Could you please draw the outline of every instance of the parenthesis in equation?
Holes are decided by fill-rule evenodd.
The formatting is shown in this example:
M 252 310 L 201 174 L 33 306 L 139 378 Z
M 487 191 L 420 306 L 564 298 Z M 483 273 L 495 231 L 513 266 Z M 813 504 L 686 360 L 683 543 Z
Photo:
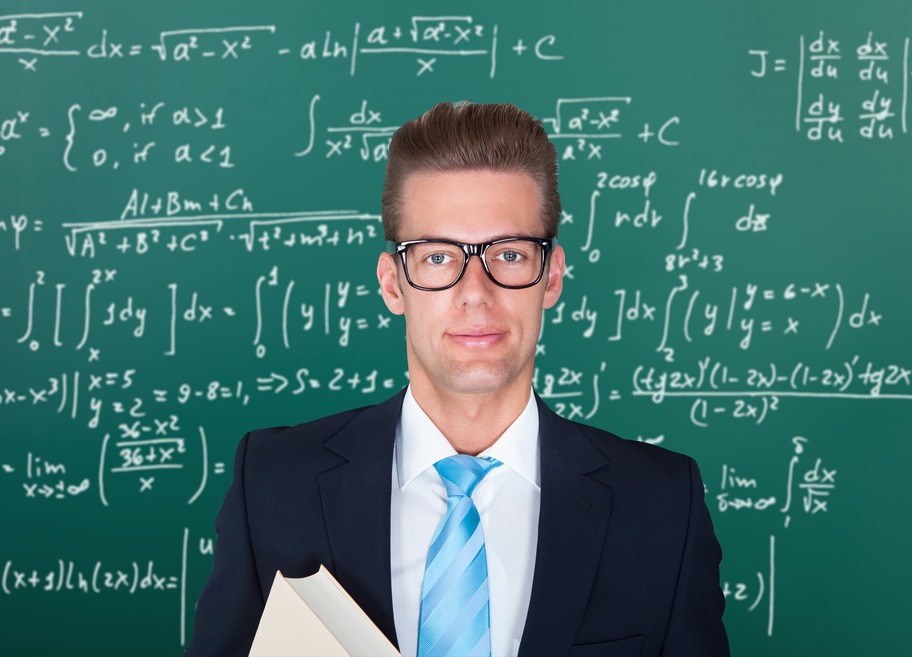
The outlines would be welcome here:
M 719 387 L 716 381 L 716 374 L 720 367 L 720 363 L 716 362 L 713 367 L 710 373 L 710 386 L 713 390 L 717 390 Z
M 799 361 L 794 368 L 790 378 L 790 386 L 792 390 L 797 390 L 797 379 L 798 375 L 801 370 L 803 364 Z
M 593 376 L 593 384 L 594 404 L 592 409 L 586 416 L 587 420 L 592 418 L 596 413 L 600 405 L 599 382 L 599 373 L 595 373 Z M 599 372 L 605 372 L 607 365 L 603 360 L 601 363 Z
M 286 349 L 290 349 L 290 346 L 288 334 L 288 312 L 291 295 L 295 282 L 293 278 L 287 285 L 283 306 L 283 316 L 282 320 L 283 338 L 284 345 Z
M 93 570 L 92 583 L 92 588 L 93 592 L 97 594 L 101 592 L 99 588 L 97 583 L 99 574 L 101 567 L 101 561 L 97 561 Z
M 75 111 L 80 110 L 81 112 L 81 105 L 77 103 L 70 106 L 68 110 L 68 120 L 70 129 L 65 139 L 67 143 L 63 155 L 63 161 L 66 168 L 72 172 L 76 172 L 77 168 L 70 163 L 69 156 L 73 146 L 75 137 L 76 127 L 74 116 Z
M 684 336 L 687 342 L 692 342 L 689 329 L 692 313 L 696 300 L 699 295 L 699 290 L 695 290 L 688 305 L 684 321 Z
M 704 428 L 708 427 L 708 422 L 700 421 L 697 417 L 697 409 L 702 406 L 702 415 L 705 420 L 707 413 L 707 402 L 701 398 L 697 398 L 692 406 L 690 414 L 690 418 L 693 424 L 696 426 Z
M 633 374 L 633 392 L 636 396 L 636 394 L 642 393 L 642 391 L 638 384 L 639 377 L 644 367 L 643 365 L 638 365 Z
M 11 561 L 7 560 L 4 567 L 2 578 L 2 589 L 3 593 L 7 595 L 11 595 L 8 585 L 9 572 L 11 568 Z
M 208 454 L 207 441 L 204 429 L 201 425 L 199 429 L 201 443 L 202 463 L 202 474 L 200 486 L 191 498 L 187 502 L 188 505 L 192 505 L 202 493 L 206 486 L 208 474 Z
M 139 569 L 137 561 L 133 561 L 133 565 L 134 577 L 130 592 L 131 595 L 135 593 L 139 580 Z
M 99 465 L 99 495 L 102 503 L 105 507 L 109 506 L 105 493 L 104 480 L 104 468 L 107 446 L 110 439 L 110 434 L 106 433 L 103 440 L 101 449 Z
M 694 389 L 700 390 L 703 388 L 703 384 L 705 380 L 706 371 L 712 359 L 708 356 L 698 362 L 698 368 L 699 370 L 697 382 Z
M 853 380 L 854 371 L 851 363 L 845 361 L 845 366 L 847 374 L 846 383 L 841 387 L 840 392 L 845 392 L 850 386 Z M 857 355 L 853 361 L 857 359 Z
M 59 569 L 59 574 L 57 586 L 55 590 L 58 593 L 62 588 L 63 583 L 65 575 L 65 565 L 63 559 L 58 559 Z
M 844 297 L 841 285 L 842 284 L 836 283 L 835 287 L 837 291 L 838 300 L 837 317 L 833 330 L 826 346 L 826 350 L 830 349 L 839 330 L 844 312 Z
M 757 570 L 757 574 L 759 585 L 759 591 L 757 596 L 755 600 L 752 605 L 748 608 L 748 612 L 752 612 L 757 606 L 761 600 L 764 594 L 765 590 L 765 584 L 763 576 L 761 572 Z
M 762 409 L 760 414 L 756 422 L 757 425 L 760 425 L 763 421 L 767 413 L 769 407 L 769 403 L 767 397 L 765 396 L 761 398 L 762 402 Z

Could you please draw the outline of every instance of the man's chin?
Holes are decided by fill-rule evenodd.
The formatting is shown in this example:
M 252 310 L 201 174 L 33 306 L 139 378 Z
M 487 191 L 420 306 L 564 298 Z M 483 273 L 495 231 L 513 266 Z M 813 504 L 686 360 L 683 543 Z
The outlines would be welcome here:
M 490 394 L 508 391 L 514 385 L 518 384 L 517 373 L 512 371 L 502 363 L 494 364 L 489 363 L 482 366 L 478 365 L 455 367 L 449 374 L 446 387 L 453 392 L 463 394 Z

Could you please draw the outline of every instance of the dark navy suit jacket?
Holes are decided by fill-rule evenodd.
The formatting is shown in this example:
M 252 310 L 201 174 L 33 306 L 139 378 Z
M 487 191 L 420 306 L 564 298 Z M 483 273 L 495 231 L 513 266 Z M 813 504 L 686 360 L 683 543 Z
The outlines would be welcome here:
M 689 458 L 651 445 L 623 440 L 607 432 L 561 419 L 538 398 L 541 460 L 541 501 L 538 540 L 531 598 L 519 656 L 612 656 L 715 657 L 728 655 L 728 644 L 721 618 L 725 602 L 719 586 L 720 550 L 703 497 L 704 491 L 696 464 Z M 402 392 L 381 405 L 354 410 L 294 427 L 249 432 L 238 445 L 233 480 L 216 521 L 218 535 L 213 570 L 198 601 L 194 630 L 186 656 L 247 656 L 276 570 L 291 578 L 312 575 L 323 563 L 393 643 L 397 644 L 390 579 L 390 498 L 393 446 L 403 398 Z

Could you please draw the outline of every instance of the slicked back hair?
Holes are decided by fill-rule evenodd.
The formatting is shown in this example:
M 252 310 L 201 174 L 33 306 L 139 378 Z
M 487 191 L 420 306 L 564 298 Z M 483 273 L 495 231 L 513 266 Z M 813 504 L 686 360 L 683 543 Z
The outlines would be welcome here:
M 544 238 L 556 237 L 561 210 L 558 188 L 556 150 L 540 122 L 528 113 L 511 104 L 476 104 L 469 102 L 452 103 L 446 102 L 436 105 L 420 116 L 403 124 L 393 136 L 390 145 L 381 206 L 385 240 L 399 240 L 398 230 L 401 220 L 402 190 L 408 177 L 413 174 L 487 170 L 497 172 L 526 173 L 533 179 L 539 192 Z

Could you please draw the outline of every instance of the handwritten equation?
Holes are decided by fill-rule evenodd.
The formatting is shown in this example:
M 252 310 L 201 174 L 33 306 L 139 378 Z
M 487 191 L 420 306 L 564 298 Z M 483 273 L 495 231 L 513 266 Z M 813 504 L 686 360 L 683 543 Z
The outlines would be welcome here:
M 200 537 L 192 545 L 190 529 L 185 527 L 174 542 L 176 548 L 172 554 L 148 559 L 126 559 L 122 557 L 92 561 L 65 557 L 46 559 L 4 560 L 0 574 L 0 597 L 10 599 L 37 595 L 52 596 L 127 596 L 162 596 L 171 604 L 180 609 L 180 618 L 174 639 L 184 646 L 189 638 L 188 630 L 194 607 L 194 599 L 188 593 L 188 571 L 208 569 L 210 559 L 214 552 L 214 539 L 207 536 Z
M 778 77 L 796 71 L 795 116 L 795 130 L 813 142 L 825 141 L 842 143 L 851 136 L 871 141 L 890 140 L 908 134 L 909 55 L 910 37 L 898 42 L 885 40 L 871 30 L 862 42 L 854 42 L 830 31 L 820 30 L 815 34 L 798 37 L 798 57 L 765 49 L 749 49 L 755 67 L 749 73 L 756 78 Z M 845 97 L 857 99 L 846 102 Z
M 200 104 L 141 100 L 133 104 L 92 105 L 75 101 L 59 112 L 48 113 L 46 108 L 18 109 L 6 116 L 0 115 L 0 157 L 9 156 L 48 140 L 59 152 L 59 162 L 67 172 L 94 171 L 120 172 L 126 169 L 168 164 L 187 168 L 234 169 L 245 165 L 243 150 L 240 154 L 237 145 L 240 134 L 272 128 L 261 121 L 237 118 L 222 104 Z M 605 97 L 556 99 L 553 116 L 542 119 L 556 145 L 560 161 L 602 161 L 607 155 L 607 140 L 626 139 L 673 148 L 681 144 L 681 116 L 659 116 L 654 110 L 638 108 L 631 97 Z M 392 113 L 370 99 L 363 99 L 340 117 L 321 109 L 327 98 L 314 93 L 305 109 L 292 113 L 289 121 L 297 141 L 276 159 L 292 165 L 294 159 L 319 156 L 326 160 L 345 159 L 350 156 L 365 162 L 385 164 L 391 135 L 406 117 L 386 118 Z M 648 116 L 661 117 L 661 123 L 650 123 Z
M 382 56 L 412 62 L 415 77 L 432 74 L 448 59 L 464 58 L 482 62 L 482 71 L 492 78 L 496 75 L 498 56 L 541 61 L 563 60 L 556 35 L 542 34 L 517 36 L 505 46 L 498 44 L 498 23 L 486 24 L 470 16 L 411 16 L 400 22 L 374 25 L 356 22 L 347 30 L 314 30 L 303 40 L 282 37 L 276 24 L 244 25 L 221 27 L 185 27 L 163 30 L 143 42 L 127 43 L 113 29 L 101 28 L 100 32 L 87 33 L 85 12 L 72 12 L 13 14 L 0 16 L 0 53 L 14 57 L 23 72 L 38 73 L 45 58 L 72 57 L 94 60 L 115 60 L 152 58 L 163 63 L 175 64 L 207 61 L 227 63 L 236 62 L 258 51 L 280 58 L 292 58 L 304 63 L 329 60 L 347 63 L 348 75 L 354 77 L 364 61 Z

